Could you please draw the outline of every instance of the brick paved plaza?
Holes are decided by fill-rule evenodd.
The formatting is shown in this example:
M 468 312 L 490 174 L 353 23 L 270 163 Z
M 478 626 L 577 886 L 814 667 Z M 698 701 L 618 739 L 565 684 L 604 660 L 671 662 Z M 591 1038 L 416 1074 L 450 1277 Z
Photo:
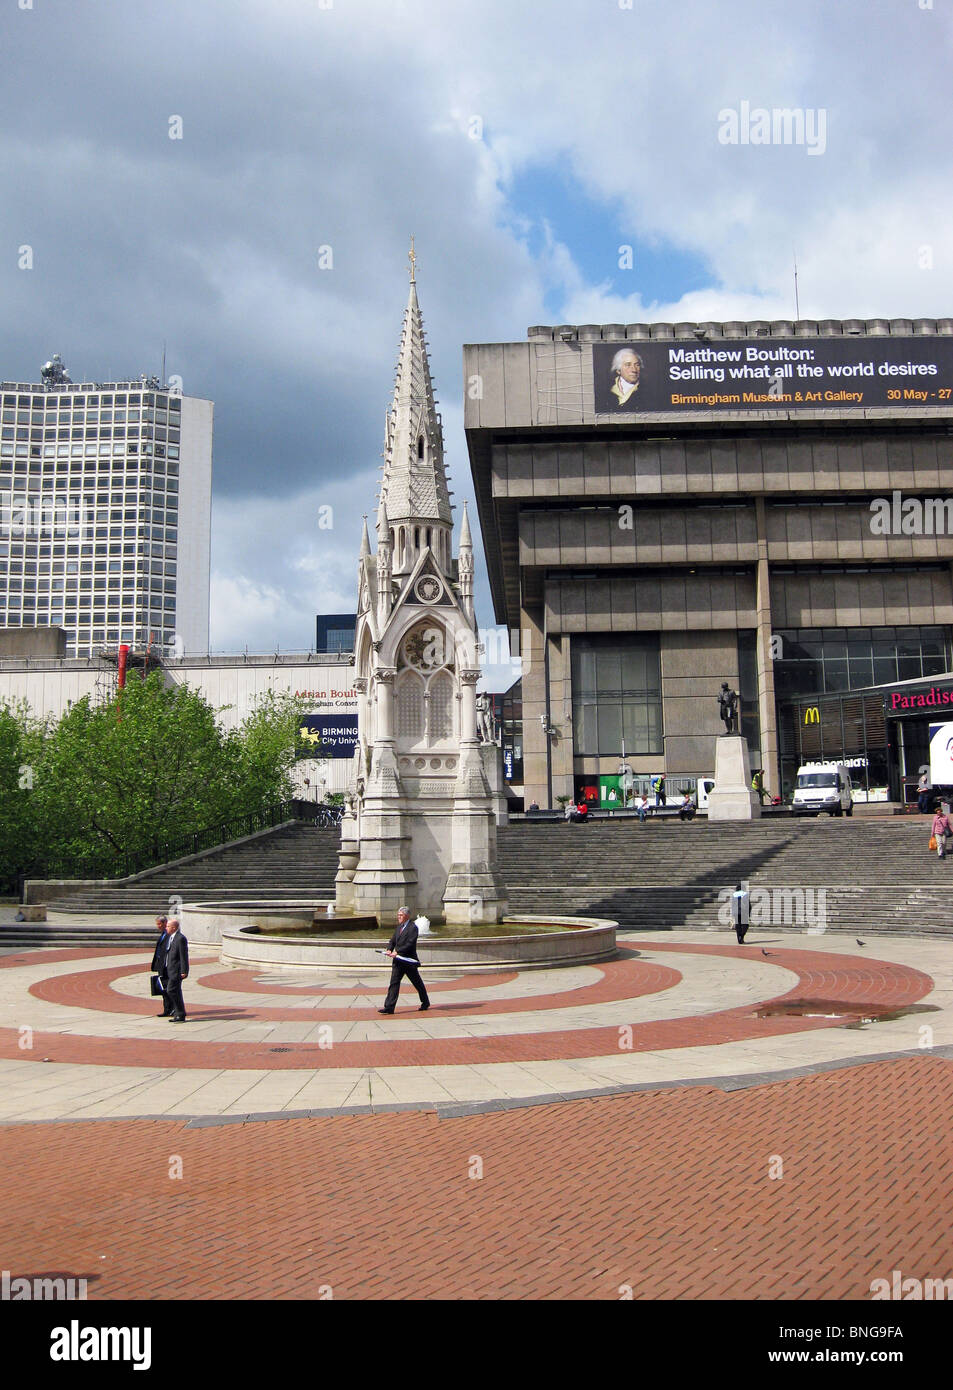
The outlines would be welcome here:
M 433 975 L 431 1013 L 419 1016 L 412 990 L 392 1019 L 380 1019 L 381 978 L 230 972 L 199 947 L 186 992 L 191 1020 L 178 1029 L 157 1018 L 141 953 L 104 950 L 33 951 L 0 958 L 0 1145 L 7 1197 L 0 1220 L 3 1266 L 16 1274 L 60 1273 L 88 1279 L 90 1298 L 311 1298 L 658 1299 L 869 1300 L 871 1281 L 897 1270 L 922 1279 L 953 1274 L 953 1242 L 946 1217 L 953 1170 L 953 942 L 884 937 L 862 948 L 851 938 L 762 929 L 740 949 L 726 933 L 622 934 L 620 958 L 598 968 Z M 393 1189 L 407 1174 L 416 1200 L 394 1207 Z

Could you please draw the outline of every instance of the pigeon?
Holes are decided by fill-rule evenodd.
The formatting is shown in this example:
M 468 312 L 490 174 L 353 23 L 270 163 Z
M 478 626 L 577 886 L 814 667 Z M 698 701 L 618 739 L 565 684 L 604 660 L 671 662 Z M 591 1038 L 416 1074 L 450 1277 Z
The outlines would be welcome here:
M 854 938 L 857 944 L 862 947 L 866 945 L 864 941 L 858 938 Z
M 765 957 L 772 955 L 768 951 L 763 948 L 761 948 L 761 952 L 763 956 L 767 956 Z

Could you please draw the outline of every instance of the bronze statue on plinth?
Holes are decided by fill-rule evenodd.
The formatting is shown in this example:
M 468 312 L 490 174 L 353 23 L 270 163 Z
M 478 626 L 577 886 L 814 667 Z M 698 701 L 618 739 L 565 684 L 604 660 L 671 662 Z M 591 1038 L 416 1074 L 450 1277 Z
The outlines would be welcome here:
M 738 733 L 738 693 L 730 689 L 727 682 L 723 682 L 717 698 L 720 712 L 720 716 L 725 724 L 725 735 Z

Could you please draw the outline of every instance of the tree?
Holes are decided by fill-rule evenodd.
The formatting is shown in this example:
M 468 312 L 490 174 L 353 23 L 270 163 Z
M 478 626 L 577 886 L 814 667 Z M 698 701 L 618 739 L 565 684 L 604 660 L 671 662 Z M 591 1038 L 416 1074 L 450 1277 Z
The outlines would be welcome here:
M 16 888 L 18 876 L 28 871 L 36 858 L 39 844 L 36 798 L 34 794 L 36 771 L 45 728 L 31 717 L 27 706 L 22 702 L 15 705 L 0 703 L 0 885 L 10 892 Z
M 290 794 L 289 770 L 293 761 L 297 703 L 289 696 L 267 693 L 235 732 L 225 733 L 214 710 L 199 692 L 181 684 L 166 686 L 162 672 L 155 671 L 143 679 L 131 679 L 119 696 L 97 705 L 88 696 L 72 705 L 52 729 L 43 745 L 35 780 L 36 811 L 44 855 L 75 873 L 102 873 L 101 860 L 127 854 L 151 859 L 164 843 L 259 810 Z
M 141 853 L 157 841 L 171 839 L 226 817 L 233 801 L 223 737 L 213 711 L 201 695 L 180 684 L 166 689 L 161 673 L 155 671 L 144 680 L 132 679 L 116 699 L 96 705 L 86 696 L 67 709 L 46 740 L 36 778 L 36 794 L 47 854 L 68 859 L 106 854 Z
M 240 803 L 236 810 L 254 809 L 265 801 L 290 799 L 293 793 L 291 771 L 297 757 L 296 749 L 302 701 L 289 693 L 269 690 L 259 695 L 250 713 L 229 739 L 231 754 L 235 761 L 236 790 Z

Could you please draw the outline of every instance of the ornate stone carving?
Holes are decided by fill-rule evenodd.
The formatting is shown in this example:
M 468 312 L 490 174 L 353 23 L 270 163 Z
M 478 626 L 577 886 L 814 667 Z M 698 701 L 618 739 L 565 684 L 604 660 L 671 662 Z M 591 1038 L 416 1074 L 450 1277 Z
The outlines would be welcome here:
M 433 603 L 442 595 L 443 587 L 434 575 L 424 575 L 417 582 L 414 588 L 415 595 L 422 603 Z

